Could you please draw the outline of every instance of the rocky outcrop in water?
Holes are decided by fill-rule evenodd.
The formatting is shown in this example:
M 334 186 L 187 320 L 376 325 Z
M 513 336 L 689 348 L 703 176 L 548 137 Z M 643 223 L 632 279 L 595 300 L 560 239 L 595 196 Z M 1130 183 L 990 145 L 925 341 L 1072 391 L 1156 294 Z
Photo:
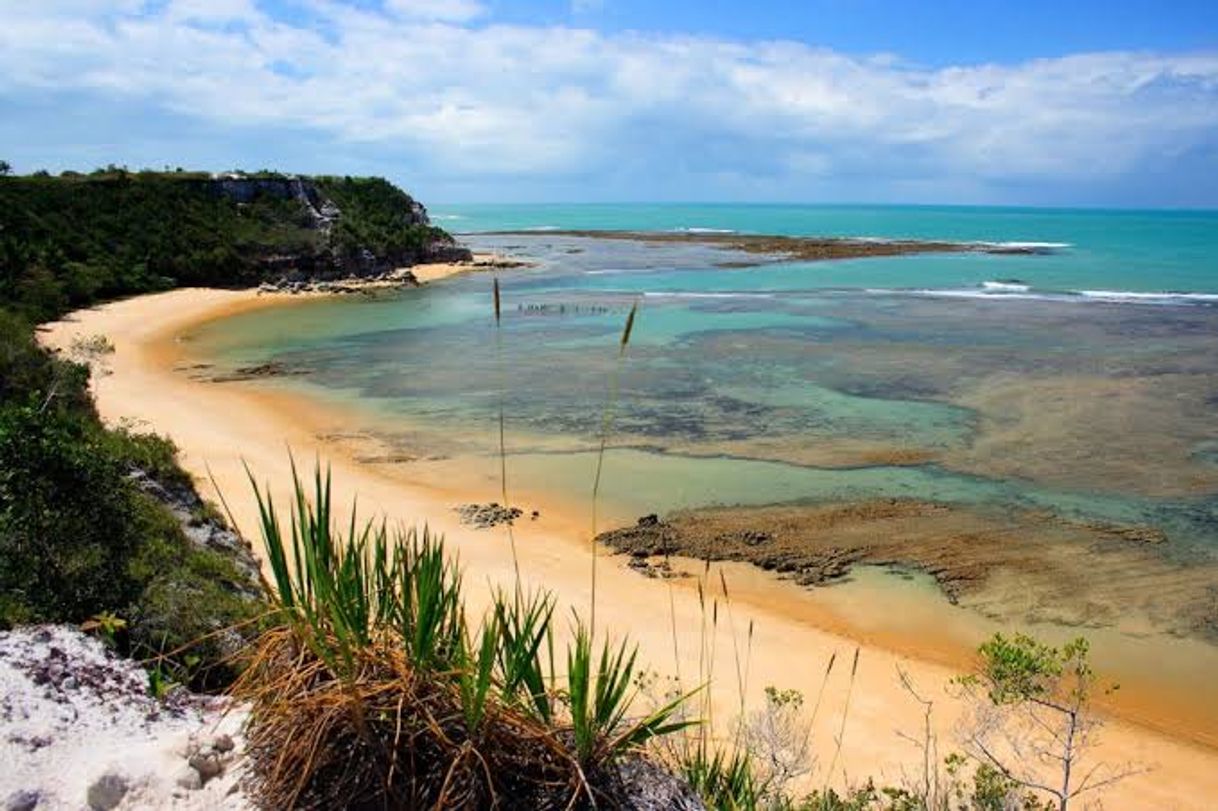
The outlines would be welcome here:
M 523 515 L 523 511 L 519 507 L 502 506 L 497 503 L 493 502 L 485 504 L 471 503 L 458 506 L 454 509 L 459 515 L 462 523 L 478 529 L 485 529 L 494 527 L 502 524 L 513 525 L 515 521 Z M 531 519 L 535 520 L 540 516 L 536 510 L 531 513 Z

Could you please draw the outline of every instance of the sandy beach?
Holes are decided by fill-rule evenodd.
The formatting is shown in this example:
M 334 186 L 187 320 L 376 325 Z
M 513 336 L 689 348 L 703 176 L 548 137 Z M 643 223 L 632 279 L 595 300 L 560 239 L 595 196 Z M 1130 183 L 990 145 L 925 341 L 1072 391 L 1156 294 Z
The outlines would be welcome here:
M 44 343 L 67 352 L 75 338 L 104 334 L 116 349 L 102 361 L 107 372 L 93 377 L 98 408 L 105 421 L 169 435 L 180 448 L 182 461 L 207 497 L 216 498 L 211 479 L 221 488 L 241 529 L 252 536 L 257 516 L 242 462 L 285 503 L 289 447 L 299 460 L 323 459 L 332 465 L 339 504 L 358 496 L 361 512 L 442 532 L 464 567 L 470 595 L 479 595 L 481 583 L 510 584 L 515 567 L 505 530 L 476 531 L 460 523 L 453 506 L 487 498 L 410 480 L 409 467 L 359 464 L 357 449 L 339 436 L 349 427 L 342 412 L 255 383 L 219 384 L 193 379 L 186 368 L 197 360 L 180 337 L 202 323 L 258 308 L 289 306 L 299 298 L 277 293 L 183 289 L 83 310 L 41 331 Z M 861 651 L 839 760 L 851 778 L 900 783 L 921 755 L 900 733 L 918 734 L 923 711 L 900 686 L 898 668 L 905 670 L 923 695 L 933 697 L 942 753 L 954 749 L 952 731 L 964 709 L 944 688 L 967 663 L 967 653 L 945 632 L 943 638 L 904 639 L 899 628 L 860 632 L 843 600 L 814 600 L 804 590 L 741 564 L 724 564 L 723 571 L 732 597 L 730 610 L 720 610 L 714 650 L 716 722 L 724 722 L 740 711 L 736 655 L 748 646 L 747 628 L 754 628 L 749 658 L 747 702 L 757 704 L 766 685 L 813 692 L 831 654 L 848 660 L 857 645 Z M 1101 795 L 1107 808 L 1208 808 L 1218 792 L 1218 746 L 1213 729 L 1165 730 L 1160 715 L 1134 698 L 1115 707 L 1094 758 L 1146 768 Z M 688 687 L 693 686 L 705 618 L 692 578 L 670 581 L 645 579 L 602 550 L 598 565 L 597 624 L 615 634 L 630 634 L 651 669 L 670 675 L 679 671 Z M 518 522 L 514 537 L 523 576 L 529 585 L 554 590 L 562 605 L 588 612 L 591 562 L 589 514 L 543 503 L 541 520 Z M 849 668 L 838 667 L 826 691 L 822 719 L 813 733 L 813 751 L 820 753 L 816 780 L 822 782 L 849 685 Z M 433 281 L 471 268 L 463 264 L 427 269 L 419 281 Z M 887 611 L 897 616 L 906 607 L 898 593 Z M 1187 706 L 1187 695 L 1164 698 Z M 718 566 L 710 572 L 718 594 Z M 844 782 L 840 766 L 831 782 Z
M 505 267 L 520 267 L 528 264 L 520 261 L 508 259 L 493 253 L 474 253 L 470 261 L 456 262 L 440 262 L 424 263 L 412 266 L 409 271 L 420 284 L 427 284 L 465 273 L 492 270 Z

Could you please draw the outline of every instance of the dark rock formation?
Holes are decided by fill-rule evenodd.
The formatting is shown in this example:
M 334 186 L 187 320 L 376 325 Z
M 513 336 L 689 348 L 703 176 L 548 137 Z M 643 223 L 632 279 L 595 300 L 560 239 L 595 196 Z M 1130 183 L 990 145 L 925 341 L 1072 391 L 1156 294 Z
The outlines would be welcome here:
M 606 808 L 627 809 L 631 811 L 704 811 L 705 805 L 687 783 L 652 760 L 638 756 L 628 758 L 610 767 L 608 773 L 596 776 L 593 781 L 601 795 L 599 805 Z

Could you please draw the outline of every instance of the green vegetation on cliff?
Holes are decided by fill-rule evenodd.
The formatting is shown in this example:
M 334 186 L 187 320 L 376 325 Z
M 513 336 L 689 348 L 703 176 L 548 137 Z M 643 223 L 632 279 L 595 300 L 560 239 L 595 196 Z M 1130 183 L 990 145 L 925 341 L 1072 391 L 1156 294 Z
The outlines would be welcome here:
M 312 276 L 366 274 L 458 251 L 447 233 L 428 224 L 425 212 L 409 195 L 381 178 L 297 178 L 271 173 L 213 176 L 190 172 L 131 172 L 113 168 L 86 175 L 0 177 L 0 283 L 5 291 L 3 304 L 39 322 L 98 300 L 183 286 L 249 286 L 292 270 Z

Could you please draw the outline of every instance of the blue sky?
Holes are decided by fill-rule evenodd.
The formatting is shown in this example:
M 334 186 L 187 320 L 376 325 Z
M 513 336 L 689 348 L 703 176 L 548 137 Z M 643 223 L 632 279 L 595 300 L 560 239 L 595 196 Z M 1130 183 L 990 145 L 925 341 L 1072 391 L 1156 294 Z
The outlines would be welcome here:
M 237 167 L 386 175 L 427 201 L 777 201 L 1218 207 L 1218 9 L 1216 2 L 992 2 L 882 2 L 878 0 L 806 0 L 799 2 L 585 0 L 42 0 L 0 8 L 0 155 L 19 170 L 85 168 L 112 162 L 134 166 Z

